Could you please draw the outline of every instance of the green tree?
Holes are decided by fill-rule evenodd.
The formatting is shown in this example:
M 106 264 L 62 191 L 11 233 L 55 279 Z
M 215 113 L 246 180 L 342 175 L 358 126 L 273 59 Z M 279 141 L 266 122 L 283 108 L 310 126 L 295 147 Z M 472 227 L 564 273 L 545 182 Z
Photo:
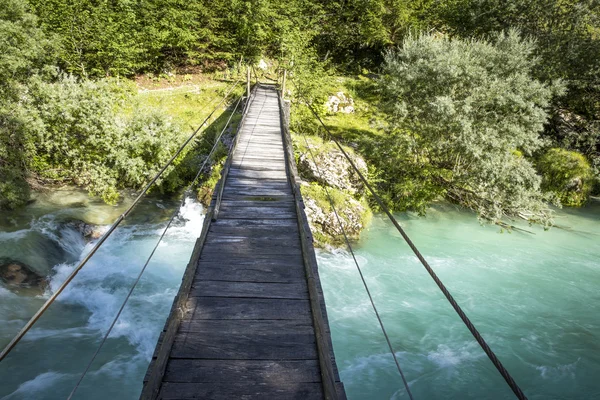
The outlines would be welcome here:
M 542 146 L 540 135 L 548 118 L 547 109 L 558 88 L 543 84 L 531 76 L 535 63 L 535 44 L 528 40 L 522 40 L 515 31 L 500 35 L 493 41 L 451 39 L 443 35 L 425 35 L 407 39 L 399 50 L 388 52 L 385 57 L 384 74 L 380 83 L 392 129 L 381 157 L 389 159 L 386 174 L 388 199 L 397 208 L 409 207 L 422 212 L 431 201 L 442 196 L 476 211 L 482 219 L 499 223 L 503 218 L 521 217 L 533 222 L 550 223 L 550 212 L 544 203 L 540 185 L 541 181 L 533 166 L 522 154 L 529 155 Z
M 600 2 L 593 0 L 532 0 L 528 1 L 506 0 L 454 0 L 439 3 L 431 9 L 429 14 L 430 22 L 439 29 L 463 37 L 479 37 L 510 28 L 517 28 L 526 36 L 534 38 L 538 43 L 536 54 L 542 59 L 533 73 L 535 77 L 546 82 L 561 78 L 567 86 L 567 91 L 560 97 L 553 101 L 553 119 L 547 133 L 556 145 L 563 146 L 581 152 L 591 159 L 596 166 L 600 166 L 600 128 L 597 122 L 600 118 Z M 575 129 L 560 129 L 565 122 L 570 125 L 575 125 Z M 562 116 L 575 113 L 566 120 Z
M 0 178 L 0 208 L 11 208 L 21 205 L 29 199 L 29 189 L 26 166 L 31 152 L 29 132 L 35 131 L 37 127 L 35 119 L 21 104 L 23 98 L 27 97 L 26 83 L 35 74 L 53 72 L 43 67 L 51 58 L 53 44 L 37 26 L 37 19 L 28 9 L 27 3 L 20 0 L 0 0 Z
M 553 148 L 544 154 L 537 163 L 543 177 L 542 186 L 544 190 L 552 192 L 557 195 L 563 205 L 570 206 L 581 206 L 588 200 L 589 194 L 592 188 L 592 170 L 589 163 L 583 155 L 575 152 L 559 148 Z

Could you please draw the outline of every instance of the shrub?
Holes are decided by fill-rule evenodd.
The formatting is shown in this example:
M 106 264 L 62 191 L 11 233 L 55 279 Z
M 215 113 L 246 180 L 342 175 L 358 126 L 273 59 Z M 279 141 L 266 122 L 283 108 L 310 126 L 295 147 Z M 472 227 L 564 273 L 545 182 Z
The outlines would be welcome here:
M 568 206 L 581 206 L 586 202 L 592 189 L 593 181 L 592 169 L 586 158 L 580 153 L 559 148 L 553 148 L 544 154 L 537 163 L 538 168 L 543 175 L 542 189 L 548 191 L 552 192 L 557 195 L 563 205 Z
M 515 149 L 527 156 L 542 145 L 540 134 L 548 117 L 546 110 L 553 95 L 561 91 L 560 85 L 548 86 L 532 78 L 530 73 L 536 64 L 533 54 L 535 47 L 533 42 L 521 39 L 515 31 L 497 36 L 493 41 L 451 39 L 443 35 L 426 35 L 408 38 L 400 49 L 385 54 L 384 75 L 379 83 L 385 100 L 384 108 L 389 117 L 391 132 L 381 149 L 391 168 L 386 178 L 391 180 L 386 188 L 396 192 L 393 205 L 398 209 L 408 204 L 422 212 L 431 201 L 442 196 L 476 211 L 481 218 L 498 223 L 502 218 L 519 216 L 535 222 L 550 223 L 550 212 L 543 202 L 539 179 L 532 164 L 525 158 L 515 153 Z
M 128 115 L 123 111 L 123 105 L 130 103 L 132 94 L 129 85 L 112 80 L 88 81 L 79 81 L 73 77 L 68 76 L 55 83 L 36 81 L 30 86 L 28 107 L 34 108 L 42 128 L 35 136 L 33 161 L 30 169 L 43 178 L 69 180 L 88 189 L 92 195 L 99 195 L 106 201 L 113 204 L 118 198 L 118 188 L 139 188 L 151 178 L 176 150 L 181 140 L 180 130 L 168 118 L 152 110 L 138 109 Z

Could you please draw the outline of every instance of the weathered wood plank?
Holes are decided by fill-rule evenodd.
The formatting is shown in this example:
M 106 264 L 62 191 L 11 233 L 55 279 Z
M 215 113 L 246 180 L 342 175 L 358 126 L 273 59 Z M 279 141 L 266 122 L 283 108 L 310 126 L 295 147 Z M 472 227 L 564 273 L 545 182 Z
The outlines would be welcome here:
M 241 218 L 237 219 L 219 220 L 215 221 L 211 224 L 211 228 L 222 227 L 234 227 L 238 228 L 257 227 L 267 227 L 275 229 L 279 227 L 284 228 L 288 228 L 298 227 L 297 221 L 286 219 L 275 220 L 273 219 L 245 219 Z
M 250 335 L 245 333 L 239 334 L 219 331 L 198 335 L 181 331 L 176 337 L 171 352 L 171 359 L 178 358 L 237 360 L 254 360 L 275 359 L 284 360 L 317 359 L 317 353 L 314 333 L 304 334 L 285 334 L 273 333 L 257 335 Z
M 209 384 L 201 383 L 177 383 L 165 382 L 160 394 L 160 398 L 164 400 L 181 400 L 196 399 L 229 400 L 235 399 L 246 400 L 262 400 L 267 399 L 290 400 L 308 400 L 322 398 L 322 392 L 321 383 L 284 383 L 280 384 L 270 383 L 258 384 L 243 382 L 213 383 Z
M 287 202 L 293 200 L 293 196 L 289 194 L 281 195 L 249 195 L 229 194 L 223 197 L 223 201 L 256 201 L 265 202 L 269 201 L 278 202 Z
M 227 185 L 233 185 L 237 186 L 244 185 L 256 186 L 258 185 L 263 186 L 267 185 L 270 187 L 282 187 L 289 188 L 289 182 L 285 179 L 274 179 L 270 180 L 258 179 L 242 178 L 232 177 L 228 177 L 227 181 Z
M 295 210 L 294 203 L 290 200 L 286 198 L 272 198 L 264 197 L 264 200 L 238 200 L 224 199 L 221 204 L 221 209 L 224 209 L 232 207 L 234 208 L 251 207 L 259 207 L 280 208 L 291 209 Z
M 256 187 L 228 186 L 223 191 L 224 196 L 230 196 L 228 197 L 237 196 L 280 196 L 291 195 L 291 189 L 275 189 Z
M 229 383 L 239 381 L 242 376 L 245 380 L 258 384 L 268 384 L 285 385 L 291 382 L 320 382 L 320 372 L 317 360 L 293 360 L 289 361 L 277 360 L 204 360 L 172 359 L 167 367 L 165 378 L 165 382 L 193 382 L 198 383 L 221 382 Z
M 297 216 L 294 210 L 271 207 L 247 207 L 241 208 L 237 207 L 228 207 L 226 208 L 221 208 L 219 218 L 223 219 L 227 218 L 228 219 L 250 218 L 257 219 L 296 219 Z
M 281 166 L 276 164 L 268 165 L 252 165 L 248 163 L 241 163 L 237 162 L 239 163 L 232 163 L 232 167 L 238 169 L 243 169 L 248 171 L 277 172 L 282 170 Z
M 292 267 L 286 266 L 261 264 L 251 265 L 236 265 L 238 266 L 228 265 L 224 266 L 223 263 L 203 263 L 197 275 L 197 279 L 218 280 L 244 282 L 279 282 L 284 283 L 304 281 L 305 277 L 303 272 L 299 272 L 296 266 Z M 207 265 L 215 265 L 211 268 Z M 227 265 L 230 262 L 226 261 Z
M 222 234 L 220 235 L 213 235 L 207 239 L 206 244 L 210 246 L 220 244 L 254 246 L 268 246 L 273 244 L 274 240 L 276 240 L 278 245 L 284 247 L 289 247 L 298 246 L 298 236 L 294 234 L 285 234 L 276 237 L 260 236 L 246 236 Z
M 212 228 L 210 232 L 216 235 L 229 235 L 251 237 L 262 237 L 269 238 L 276 240 L 281 237 L 286 237 L 289 235 L 297 235 L 299 232 L 296 227 L 285 227 L 287 226 L 279 227 L 260 226 L 248 227 L 240 227 L 220 226 L 218 227 Z
M 250 161 L 259 163 L 272 161 L 283 164 L 285 161 L 282 150 L 279 156 L 278 151 L 272 152 L 268 152 L 263 150 L 259 152 L 255 151 L 250 151 L 238 153 L 231 158 L 235 161 Z
M 286 178 L 286 174 L 284 170 L 280 170 L 260 171 L 236 168 L 232 167 L 229 172 L 229 177 L 249 178 L 256 179 L 261 179 L 265 180 L 272 179 L 278 179 Z
M 242 245 L 238 244 L 233 246 L 229 245 L 217 244 L 213 245 L 209 248 L 205 248 L 201 257 L 201 260 L 208 259 L 218 259 L 222 260 L 228 257 L 251 258 L 259 258 L 263 256 L 284 255 L 302 257 L 301 249 L 299 245 L 292 247 L 281 247 L 274 243 L 268 247 L 247 245 Z
M 238 320 L 184 320 L 180 326 L 179 332 L 191 332 L 201 334 L 215 332 L 226 332 L 234 334 L 269 334 L 275 332 L 283 334 L 297 333 L 310 334 L 314 332 L 311 323 L 304 320 L 246 320 L 242 321 Z
M 183 320 L 198 319 L 260 319 L 301 320 L 310 322 L 312 318 L 309 301 L 305 300 L 271 299 L 244 299 L 243 301 L 233 298 L 201 297 L 190 297 L 187 301 Z
M 220 281 L 203 280 L 194 282 L 190 291 L 190 296 L 219 297 L 226 297 L 233 298 L 237 297 L 250 298 L 289 299 L 308 299 L 308 290 L 305 282 L 287 283 L 259 282 L 242 282 Z
M 280 254 L 258 254 L 251 259 L 257 263 L 270 261 L 273 262 L 285 262 L 292 261 L 296 262 L 302 260 L 297 255 L 293 254 L 284 255 Z M 233 256 L 225 258 L 224 257 L 216 256 L 213 253 L 201 258 L 200 261 L 202 263 L 210 262 L 208 263 L 217 263 L 226 264 L 235 263 L 238 261 L 248 260 L 249 258 L 246 256 Z

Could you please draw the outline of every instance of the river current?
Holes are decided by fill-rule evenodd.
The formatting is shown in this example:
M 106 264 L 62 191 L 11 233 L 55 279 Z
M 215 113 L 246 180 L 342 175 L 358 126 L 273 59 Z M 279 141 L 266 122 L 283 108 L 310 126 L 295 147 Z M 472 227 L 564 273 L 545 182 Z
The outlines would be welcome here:
M 436 206 L 423 218 L 408 214 L 397 215 L 405 229 L 530 399 L 600 399 L 600 203 L 596 202 L 583 209 L 557 211 L 557 227 L 546 232 L 536 227 L 523 227 L 535 233 L 501 233 L 498 227 L 480 225 L 472 214 L 447 206 Z M 512 393 L 400 236 L 383 216 L 376 216 L 355 247 L 359 261 L 415 399 L 511 399 Z M 160 234 L 170 213 L 179 206 L 178 201 L 150 198 L 135 211 L 128 223 L 118 229 L 33 329 L 0 365 L 0 400 L 66 398 L 88 362 Z M 203 206 L 188 199 L 180 209 L 176 224 L 169 231 L 108 340 L 77 392 L 76 399 L 137 399 L 144 374 L 203 221 Z M 123 209 L 94 202 L 80 192 L 64 191 L 41 196 L 35 203 L 18 212 L 0 214 L 0 257 L 19 260 L 51 278 L 45 294 L 10 291 L 0 283 L 0 347 L 4 346 L 91 247 L 74 228 L 64 222 L 74 218 L 98 224 L 109 224 Z M 351 257 L 345 250 L 319 251 L 318 258 L 338 367 L 350 399 L 408 399 Z

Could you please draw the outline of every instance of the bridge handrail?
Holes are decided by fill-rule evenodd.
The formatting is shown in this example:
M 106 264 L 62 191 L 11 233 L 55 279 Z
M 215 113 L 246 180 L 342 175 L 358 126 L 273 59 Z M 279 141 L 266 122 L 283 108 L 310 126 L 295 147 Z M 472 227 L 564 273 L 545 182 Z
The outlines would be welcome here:
M 295 81 L 292 81 L 295 87 L 297 92 L 304 102 L 305 105 L 324 129 L 330 139 L 337 147 L 349 163 L 360 179 L 397 230 L 434 281 L 477 342 L 509 386 L 515 395 L 520 400 L 528 400 L 520 387 L 498 358 L 477 329 L 440 279 L 405 231 L 400 225 L 389 209 L 364 176 L 333 134 L 313 107 L 311 102 L 303 95 Z M 353 250 L 346 236 L 346 242 L 353 255 Z M 398 363 L 396 362 L 401 375 L 404 377 L 402 372 Z M 391 344 L 386 334 L 386 339 L 391 348 Z M 360 268 L 355 258 L 356 266 Z
M 286 166 L 295 200 L 295 206 L 298 218 L 298 225 L 300 232 L 301 246 L 308 288 L 319 359 L 324 394 L 326 399 L 336 400 L 339 398 L 336 386 L 336 378 L 332 361 L 332 349 L 328 324 L 323 314 L 324 304 L 323 296 L 318 277 L 318 266 L 313 245 L 313 238 L 304 209 L 305 205 L 301 194 L 298 175 L 289 128 L 289 122 L 287 110 L 285 106 L 281 91 L 279 91 L 279 98 L 280 113 L 283 141 L 285 149 Z
M 186 267 L 182 281 L 165 325 L 164 332 L 159 340 L 160 341 L 156 359 L 149 367 L 150 373 L 147 381 L 144 385 L 140 396 L 140 400 L 152 400 L 158 397 L 172 346 L 182 317 L 185 312 L 185 305 L 192 285 L 199 261 L 202 250 L 207 237 L 211 222 L 216 219 L 216 214 L 220 203 L 220 199 L 229 169 L 224 168 L 221 174 L 221 177 L 214 190 L 218 193 L 216 201 L 211 202 L 205 215 L 201 234 L 195 243 L 194 250 Z M 250 104 L 254 97 L 254 92 L 247 101 L 244 108 L 241 121 L 236 130 L 235 139 L 233 144 L 229 151 L 228 162 L 230 159 L 241 130 L 245 122 L 245 117 Z
M 228 89 L 222 99 L 201 124 L 188 138 L 179 148 L 176 152 L 142 190 L 126 211 L 120 215 L 73 270 L 69 275 L 25 325 L 0 353 L 0 362 L 5 358 L 48 309 L 97 251 L 120 224 L 133 210 L 154 184 L 172 163 L 195 137 L 200 130 L 209 120 L 216 111 L 225 101 L 241 80 L 237 79 Z

